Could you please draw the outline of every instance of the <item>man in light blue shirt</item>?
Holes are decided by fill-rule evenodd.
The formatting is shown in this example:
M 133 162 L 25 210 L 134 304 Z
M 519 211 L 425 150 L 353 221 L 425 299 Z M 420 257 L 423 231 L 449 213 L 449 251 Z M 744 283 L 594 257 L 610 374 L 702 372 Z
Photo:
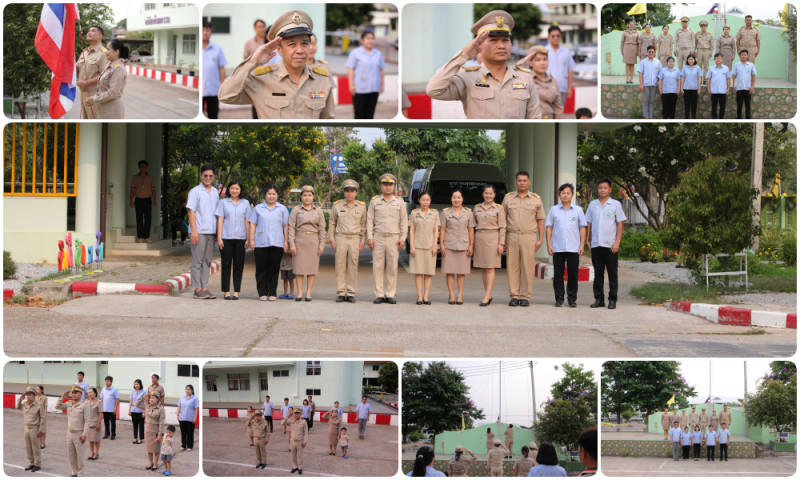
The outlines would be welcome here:
M 672 443 L 672 451 L 673 457 L 675 461 L 679 461 L 678 457 L 680 453 L 681 449 L 681 434 L 683 433 L 679 427 L 679 422 L 675 421 L 677 422 L 673 422 L 673 426 L 670 430 L 670 439 Z
M 720 461 L 723 461 L 723 453 L 724 455 L 724 461 L 728 461 L 728 443 L 731 436 L 731 432 L 727 427 L 727 423 L 721 423 L 720 430 L 718 431 L 720 454 Z
M 367 397 L 362 395 L 361 402 L 356 407 L 357 416 L 358 422 L 358 439 L 364 439 L 365 435 L 365 430 L 367 422 L 368 422 L 371 410 L 371 405 L 367 401 Z
M 84 381 L 85 375 L 83 371 L 79 371 L 77 375 L 77 381 L 73 384 L 80 387 L 83 391 L 81 401 L 83 402 L 90 387 L 88 383 Z
M 218 95 L 220 86 L 225 79 L 225 65 L 228 65 L 223 51 L 220 46 L 209 41 L 212 31 L 212 25 L 204 18 L 202 26 L 202 48 L 203 52 L 202 59 L 202 93 L 203 101 L 206 106 L 206 116 L 210 119 L 218 119 L 219 102 Z
M 757 72 L 754 64 L 747 61 L 749 54 L 747 49 L 742 49 L 740 53 L 741 62 L 735 63 L 732 67 L 731 76 L 737 103 L 737 119 L 742 119 L 742 104 L 745 104 L 746 119 L 751 119 L 751 96 L 754 92 Z
M 201 184 L 193 188 L 189 193 L 186 206 L 188 211 L 190 240 L 192 256 L 190 282 L 194 290 L 194 298 L 203 299 L 213 299 L 217 298 L 208 289 L 208 284 L 214 245 L 216 241 L 217 219 L 215 213 L 219 199 L 219 193 L 211 184 L 214 178 L 214 167 L 209 164 L 205 164 L 200 168 Z
M 548 254 L 553 257 L 553 287 L 556 300 L 555 307 L 562 307 L 564 300 L 564 267 L 566 261 L 567 267 L 567 299 L 570 307 L 577 307 L 578 277 L 579 259 L 583 254 L 586 235 L 586 229 L 587 223 L 582 209 L 572 203 L 574 185 L 564 184 L 559 187 L 559 196 L 561 203 L 551 208 L 545 221 Z
M 722 53 L 717 53 L 714 57 L 715 65 L 709 68 L 705 78 L 710 79 L 707 83 L 707 91 L 711 96 L 712 104 L 711 119 L 724 119 L 727 95 L 730 85 L 731 73 L 727 66 L 722 64 Z M 717 112 L 717 105 L 719 105 L 719 115 Z
M 270 433 L 274 432 L 273 431 L 273 425 L 272 420 L 274 405 L 270 400 L 270 396 L 266 396 L 264 401 L 262 405 L 264 419 L 269 423 L 270 429 Z
M 642 60 L 639 64 L 638 70 L 639 74 L 639 91 L 643 92 L 642 103 L 643 113 L 643 117 L 647 119 L 652 118 L 653 114 L 656 94 L 658 85 L 658 75 L 662 67 L 660 61 L 654 57 L 656 52 L 654 45 L 647 46 L 647 58 Z
M 561 95 L 562 105 L 565 105 L 567 100 L 572 97 L 573 83 L 573 74 L 576 64 L 569 49 L 565 47 L 560 46 L 562 35 L 561 29 L 555 25 L 548 27 L 548 64 L 547 73 L 552 76 L 557 80 Z
M 714 427 L 710 424 L 704 437 L 706 441 L 707 455 L 707 461 L 715 461 L 714 456 L 715 458 L 714 452 L 717 441 L 719 434 L 714 431 Z
M 116 435 L 116 416 L 119 405 L 119 391 L 112 385 L 113 381 L 113 376 L 105 376 L 105 386 L 101 391 L 99 397 L 103 402 L 103 418 L 105 429 L 105 435 L 102 439 L 109 439 L 114 440 Z
M 341 419 L 343 416 L 343 410 L 340 408 L 340 404 L 337 400 L 334 404 L 334 407 L 330 410 L 336 410 L 338 413 L 338 415 Z
M 593 284 L 593 290 L 595 301 L 589 308 L 604 307 L 604 271 L 608 271 L 609 284 L 608 309 L 616 309 L 618 285 L 618 253 L 623 232 L 624 222 L 627 218 L 620 202 L 611 198 L 611 180 L 607 178 L 601 178 L 597 184 L 599 199 L 594 200 L 590 203 L 585 215 L 587 224 L 587 244 L 589 232 L 592 236 L 590 245 L 595 276 Z

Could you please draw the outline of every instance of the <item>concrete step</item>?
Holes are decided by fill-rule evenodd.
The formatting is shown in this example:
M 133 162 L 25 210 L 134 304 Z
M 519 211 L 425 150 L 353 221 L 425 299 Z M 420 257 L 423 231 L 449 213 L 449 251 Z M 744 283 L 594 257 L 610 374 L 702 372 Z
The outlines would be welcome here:
M 171 240 L 163 242 L 168 242 L 168 246 L 154 249 L 131 249 L 128 247 L 132 246 L 147 245 L 145 244 L 138 244 L 126 245 L 122 248 L 115 248 L 110 256 L 165 256 L 185 254 L 190 250 L 188 243 L 185 246 L 177 245 L 173 247 L 171 244 Z
M 125 235 L 126 236 L 117 236 L 116 241 L 116 243 L 132 244 L 136 244 L 137 237 L 133 236 L 129 236 Z M 155 236 L 151 234 L 150 240 L 153 242 L 162 241 L 155 237 Z
M 120 248 L 128 250 L 157 250 L 171 247 L 172 245 L 171 239 L 166 240 L 153 240 L 151 244 L 143 243 L 116 242 L 114 246 L 116 250 Z

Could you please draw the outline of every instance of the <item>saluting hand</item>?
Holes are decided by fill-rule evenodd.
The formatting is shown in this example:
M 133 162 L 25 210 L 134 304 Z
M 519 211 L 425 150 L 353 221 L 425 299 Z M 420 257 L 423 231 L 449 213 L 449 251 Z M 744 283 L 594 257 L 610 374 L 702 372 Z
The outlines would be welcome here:
M 478 53 L 481 53 L 482 49 L 482 45 L 488 37 L 489 33 L 488 31 L 484 31 L 468 43 L 462 50 L 470 59 L 476 58 Z
M 260 62 L 264 63 L 268 63 L 271 59 L 275 57 L 277 48 L 279 47 L 283 37 L 277 36 L 271 41 L 260 46 L 253 54 L 253 58 Z M 266 56 L 266 62 L 263 61 Z

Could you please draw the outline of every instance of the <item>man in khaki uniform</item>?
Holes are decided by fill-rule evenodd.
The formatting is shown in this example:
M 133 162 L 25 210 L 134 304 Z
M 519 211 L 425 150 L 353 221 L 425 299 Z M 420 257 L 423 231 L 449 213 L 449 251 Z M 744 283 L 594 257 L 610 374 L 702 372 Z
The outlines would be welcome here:
M 387 173 L 381 176 L 379 180 L 382 194 L 372 198 L 369 205 L 366 224 L 367 232 L 367 244 L 372 251 L 373 261 L 373 274 L 376 298 L 373 303 L 378 304 L 383 303 L 396 304 L 394 297 L 396 290 L 398 267 L 399 251 L 404 247 L 408 232 L 408 221 L 405 202 L 402 198 L 394 195 L 395 188 L 397 181 L 394 175 Z
M 263 45 L 237 67 L 231 77 L 225 80 L 220 87 L 218 96 L 220 101 L 227 104 L 253 105 L 259 119 L 331 119 L 335 117 L 331 84 L 326 68 L 305 65 L 309 54 L 310 36 L 313 29 L 313 22 L 307 13 L 298 10 L 284 13 L 272 26 L 267 36 L 269 42 Z M 276 65 L 261 66 L 260 62 L 274 57 L 279 47 L 282 61 Z
M 706 408 L 702 408 L 701 415 L 700 413 L 698 422 L 701 428 L 701 431 L 705 432 L 708 430 L 709 420 L 709 416 L 706 412 Z
M 506 213 L 507 231 L 506 241 L 508 280 L 510 296 L 509 306 L 528 306 L 531 293 L 535 269 L 535 254 L 542 244 L 544 236 L 544 222 L 546 215 L 539 195 L 528 190 L 530 185 L 530 178 L 528 172 L 517 172 L 515 182 L 518 189 L 514 192 L 507 193 L 501 204 Z
M 145 159 L 138 162 L 139 173 L 133 176 L 131 181 L 130 198 L 130 207 L 135 209 L 137 233 L 136 243 L 151 243 L 150 236 L 152 212 L 152 207 L 156 207 L 156 186 L 154 178 L 151 174 L 147 173 L 148 167 L 148 163 Z
M 506 458 L 507 449 L 503 446 L 502 442 L 499 438 L 495 438 L 493 442 L 494 446 L 488 453 L 487 457 L 487 461 L 490 471 L 490 477 L 503 477 L 503 459 Z
M 87 32 L 86 36 L 89 46 L 83 50 L 76 61 L 77 85 L 81 91 L 81 119 L 100 119 L 98 106 L 89 107 L 83 102 L 88 98 L 97 95 L 97 84 L 101 73 L 106 70 L 110 63 L 106 57 L 106 48 L 102 46 L 102 38 L 104 34 L 104 30 L 99 26 L 91 26 Z
M 531 71 L 526 68 L 518 68 L 513 71 L 507 66 L 511 50 L 511 32 L 514 27 L 513 17 L 505 11 L 496 10 L 487 14 L 472 26 L 471 33 L 477 36 L 441 68 L 437 71 L 426 87 L 426 92 L 431 98 L 448 101 L 461 101 L 467 119 L 532 119 L 541 118 L 539 100 Z M 482 64 L 469 67 L 463 67 L 467 61 L 476 57 L 480 53 L 483 60 Z
M 699 424 L 699 415 L 696 411 L 696 406 L 692 406 L 692 411 L 688 416 L 689 426 L 691 431 L 694 431 L 694 427 Z
M 301 412 L 299 408 L 294 411 L 294 418 L 289 425 L 289 430 L 291 438 L 291 450 L 293 466 L 291 473 L 297 472 L 302 475 L 303 457 L 303 449 L 305 448 L 308 435 L 308 425 L 306 421 L 301 418 Z
M 268 442 L 269 438 L 269 424 L 263 420 L 262 411 L 256 411 L 254 420 L 251 424 L 253 433 L 253 442 L 255 447 L 257 460 L 258 463 L 255 468 L 260 468 L 264 469 L 266 465 L 266 455 L 265 446 Z
M 35 472 L 41 469 L 41 450 L 39 439 L 41 436 L 40 428 L 45 426 L 46 418 L 46 400 L 38 404 L 35 400 L 36 394 L 34 390 L 29 388 L 25 393 L 19 397 L 16 408 L 22 411 L 24 426 L 24 441 L 29 462 L 29 466 L 23 470 L 28 471 Z
M 688 426 L 688 421 L 689 417 L 686 415 L 686 411 L 684 410 L 683 409 L 679 418 L 679 423 L 680 427 L 682 430 L 686 427 Z
M 680 415 L 678 415 L 678 413 L 677 409 L 674 409 L 670 419 L 673 424 L 673 426 L 676 421 L 679 425 L 680 423 Z
M 704 20 L 700 22 L 701 31 L 695 34 L 693 48 L 695 50 L 697 63 L 702 69 L 703 77 L 703 84 L 705 80 L 708 69 L 709 63 L 714 52 L 714 36 L 707 31 L 708 26 L 708 22 Z M 684 63 L 679 66 L 676 63 L 676 68 L 683 69 Z
M 719 420 L 720 424 L 726 424 L 727 428 L 730 428 L 732 423 L 732 416 L 730 411 L 728 411 L 728 406 L 724 404 L 723 408 L 723 412 L 719 413 Z
M 70 463 L 72 470 L 72 477 L 78 477 L 83 476 L 85 453 L 85 444 L 89 428 L 89 410 L 85 404 L 81 403 L 81 398 L 83 391 L 79 386 L 73 386 L 71 390 L 72 401 L 63 403 L 70 396 L 70 391 L 65 391 L 57 404 L 57 408 L 66 411 L 68 422 L 68 436 L 67 443 Z
M 709 418 L 709 424 L 713 427 L 715 431 L 718 431 L 720 423 L 720 420 L 715 408 L 712 408 L 712 413 L 710 417 Z
M 335 201 L 330 216 L 328 234 L 328 240 L 335 252 L 335 259 L 337 282 L 337 303 L 345 302 L 355 303 L 355 292 L 357 280 L 359 253 L 364 250 L 367 214 L 365 203 L 355 199 L 358 192 L 358 183 L 351 179 L 343 181 L 343 187 L 345 199 Z
M 694 33 L 692 29 L 688 28 L 689 18 L 685 16 L 681 18 L 682 28 L 677 30 L 675 34 L 675 41 L 676 49 L 674 53 L 675 59 L 676 61 L 675 66 L 679 71 L 685 65 L 687 56 L 691 53 L 695 53 L 693 50 L 695 39 Z
M 504 433 L 505 441 L 505 445 L 509 455 L 508 455 L 503 458 L 512 458 L 513 451 L 514 437 L 514 432 L 513 425 L 509 424 L 506 429 Z
M 148 395 L 154 392 L 159 393 L 159 399 L 158 403 L 162 405 L 162 400 L 165 396 L 165 392 L 164 387 L 159 384 L 160 376 L 157 374 L 152 374 L 151 377 L 151 385 L 148 386 L 147 391 Z
M 745 26 L 739 28 L 735 37 L 736 38 L 737 50 L 736 49 L 737 56 L 742 49 L 748 49 L 748 61 L 754 64 L 756 63 L 756 58 L 760 52 L 760 45 L 762 38 L 760 33 L 757 27 L 752 26 L 753 20 L 751 15 L 747 15 L 745 18 Z

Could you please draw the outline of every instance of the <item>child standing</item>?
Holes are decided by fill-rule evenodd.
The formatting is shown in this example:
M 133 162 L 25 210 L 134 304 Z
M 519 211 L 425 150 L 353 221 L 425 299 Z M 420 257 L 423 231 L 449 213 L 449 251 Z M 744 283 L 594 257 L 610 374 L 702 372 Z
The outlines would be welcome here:
M 342 428 L 340 432 L 340 445 L 343 453 L 342 458 L 348 458 L 347 454 L 349 443 L 349 438 L 347 434 L 347 428 Z
M 293 294 L 295 281 L 296 277 L 292 270 L 292 254 L 288 251 L 284 251 L 284 254 L 280 266 L 281 279 L 283 280 L 284 294 L 279 297 L 281 299 L 293 299 L 295 298 Z
M 165 469 L 162 475 L 171 476 L 171 463 L 173 455 L 173 436 L 176 430 L 175 426 L 169 425 L 165 436 L 162 442 L 161 455 L 161 459 L 164 464 Z

